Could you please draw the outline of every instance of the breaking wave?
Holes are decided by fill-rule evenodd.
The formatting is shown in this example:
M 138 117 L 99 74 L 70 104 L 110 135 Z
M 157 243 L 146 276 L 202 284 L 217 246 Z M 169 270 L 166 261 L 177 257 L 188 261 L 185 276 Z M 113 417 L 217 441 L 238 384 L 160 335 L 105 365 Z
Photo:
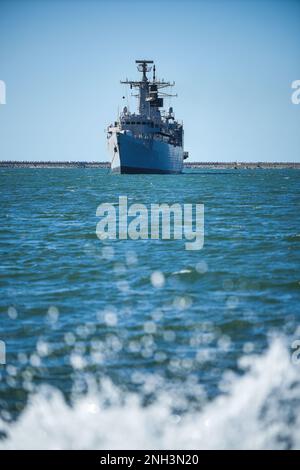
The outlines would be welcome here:
M 171 400 L 159 392 L 154 401 L 145 406 L 138 395 L 122 392 L 108 381 L 98 390 L 89 391 L 86 395 L 78 399 L 70 406 L 59 391 L 49 388 L 41 390 L 32 396 L 26 408 L 17 421 L 12 423 L 0 422 L 0 428 L 5 436 L 0 442 L 0 449 L 176 449 L 292 449 L 300 447 L 300 383 L 299 366 L 292 363 L 290 353 L 283 340 L 277 339 L 272 342 L 266 353 L 260 356 L 244 356 L 240 361 L 240 366 L 244 370 L 242 376 L 231 373 L 225 374 L 223 382 L 227 384 L 221 395 L 211 401 L 207 401 L 198 411 L 190 410 L 183 414 L 173 413 Z

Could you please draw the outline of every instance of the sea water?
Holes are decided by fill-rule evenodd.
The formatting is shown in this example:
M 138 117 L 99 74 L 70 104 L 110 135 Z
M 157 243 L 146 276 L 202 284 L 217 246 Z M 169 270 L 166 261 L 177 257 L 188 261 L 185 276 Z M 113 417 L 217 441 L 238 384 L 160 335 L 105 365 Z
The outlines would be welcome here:
M 0 173 L 1 196 L 0 337 L 4 365 L 0 365 L 0 448 L 106 448 L 300 448 L 300 342 L 299 209 L 300 175 L 298 170 L 192 170 L 182 175 L 113 175 L 101 169 L 2 169 Z M 129 203 L 204 204 L 204 247 L 197 251 L 185 251 L 183 240 L 98 240 L 96 208 L 103 203 L 117 204 L 120 196 L 126 196 Z

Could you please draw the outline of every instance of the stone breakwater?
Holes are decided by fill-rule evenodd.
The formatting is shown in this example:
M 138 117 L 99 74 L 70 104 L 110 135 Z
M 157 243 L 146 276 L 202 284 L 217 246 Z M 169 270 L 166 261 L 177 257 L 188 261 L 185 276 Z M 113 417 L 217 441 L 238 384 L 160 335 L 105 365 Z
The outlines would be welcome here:
M 110 162 L 91 162 L 69 161 L 64 162 L 62 161 L 0 161 L 0 168 L 110 168 Z
M 287 168 L 292 169 L 300 169 L 300 162 L 186 162 L 183 168 L 190 169 L 250 169 L 283 169 Z M 0 168 L 106 168 L 110 168 L 110 162 L 91 162 L 69 161 L 65 162 L 51 161 L 0 161 Z

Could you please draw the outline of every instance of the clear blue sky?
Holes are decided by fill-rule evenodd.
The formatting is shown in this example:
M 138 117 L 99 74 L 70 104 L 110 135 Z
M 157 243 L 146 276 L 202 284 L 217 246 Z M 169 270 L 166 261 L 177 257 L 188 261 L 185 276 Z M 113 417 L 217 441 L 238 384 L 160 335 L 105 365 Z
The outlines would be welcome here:
M 108 160 L 104 129 L 115 118 L 126 89 L 118 83 L 121 78 L 138 76 L 134 62 L 136 58 L 154 59 L 157 64 L 157 76 L 175 81 L 178 98 L 171 99 L 177 118 L 183 119 L 185 127 L 185 148 L 190 151 L 190 161 L 300 161 L 300 106 L 291 103 L 291 82 L 300 78 L 300 1 L 246 1 L 179 1 L 163 0 L 159 1 L 53 0 L 0 0 L 0 79 L 7 83 L 7 105 L 0 105 L 0 160 Z

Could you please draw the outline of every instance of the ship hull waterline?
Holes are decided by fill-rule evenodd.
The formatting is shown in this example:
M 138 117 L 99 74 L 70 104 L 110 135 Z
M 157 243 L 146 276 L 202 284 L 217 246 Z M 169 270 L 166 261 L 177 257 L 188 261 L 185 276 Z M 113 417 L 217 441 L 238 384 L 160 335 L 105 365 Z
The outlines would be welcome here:
M 182 173 L 183 167 L 183 149 L 179 146 L 175 146 L 163 141 L 153 139 L 139 138 L 121 133 L 114 133 L 109 139 L 108 145 L 111 156 L 111 170 L 113 173 L 130 174 L 178 174 Z

